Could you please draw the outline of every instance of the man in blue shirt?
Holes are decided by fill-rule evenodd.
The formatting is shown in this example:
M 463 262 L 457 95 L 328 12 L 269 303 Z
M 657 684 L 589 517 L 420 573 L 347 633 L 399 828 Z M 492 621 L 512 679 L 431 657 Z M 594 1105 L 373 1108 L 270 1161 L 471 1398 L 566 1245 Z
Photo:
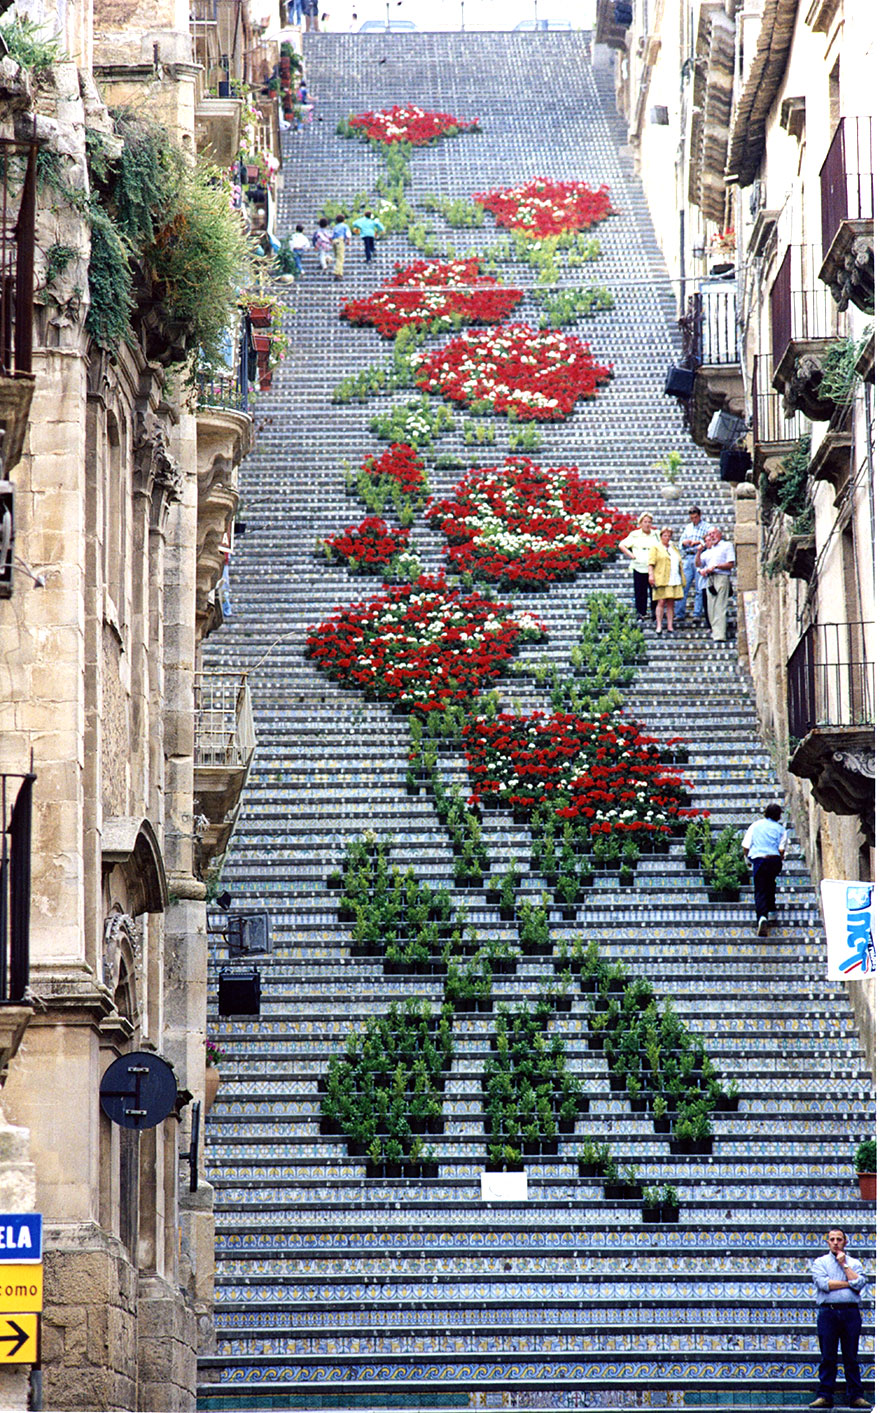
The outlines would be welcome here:
M 373 217 L 372 212 L 368 210 L 358 219 L 353 222 L 354 229 L 361 235 L 363 240 L 365 259 L 365 263 L 370 263 L 374 257 L 375 243 L 376 236 L 384 232 L 384 226 L 377 218 Z
M 696 622 L 702 620 L 704 611 L 703 582 L 696 570 L 696 555 L 704 546 L 704 542 L 708 527 L 704 524 L 700 507 L 693 504 L 689 511 L 689 524 L 684 526 L 679 543 L 681 548 L 683 564 L 683 598 L 677 602 L 674 615 L 676 622 L 683 623 L 686 616 L 687 601 L 691 586 L 695 579 L 694 618 Z
M 841 1229 L 830 1229 L 827 1238 L 829 1251 L 812 1263 L 812 1278 L 816 1290 L 818 1335 L 821 1353 L 819 1369 L 819 1395 L 809 1407 L 829 1409 L 833 1407 L 839 1348 L 844 1368 L 849 1406 L 866 1410 L 872 1406 L 864 1396 L 858 1360 L 858 1347 L 861 1324 L 861 1293 L 866 1283 L 861 1263 L 845 1254 L 847 1237 Z
M 781 823 L 782 809 L 780 805 L 773 803 L 766 807 L 763 818 L 755 821 L 750 825 L 743 837 L 742 846 L 752 867 L 758 936 L 767 936 L 771 916 L 776 914 L 776 881 L 781 870 L 788 836 Z

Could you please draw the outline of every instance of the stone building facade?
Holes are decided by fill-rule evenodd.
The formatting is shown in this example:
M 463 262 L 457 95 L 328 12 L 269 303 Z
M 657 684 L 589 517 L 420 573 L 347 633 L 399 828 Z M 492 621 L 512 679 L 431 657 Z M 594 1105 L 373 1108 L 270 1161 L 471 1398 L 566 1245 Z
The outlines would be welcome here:
M 719 458 L 719 473 L 731 480 L 731 525 L 737 548 L 739 649 L 754 680 L 760 727 L 773 752 L 814 877 L 870 879 L 874 873 L 875 590 L 872 492 L 874 419 L 872 85 L 877 61 L 870 6 L 859 0 L 597 0 L 594 62 L 614 67 L 618 101 L 679 301 L 682 331 L 681 366 L 688 374 L 681 408 L 695 442 Z M 847 982 L 868 1052 L 873 1057 L 875 1021 L 873 982 Z
M 214 113 L 194 53 L 189 10 L 169 0 L 138 7 L 83 3 L 28 8 L 58 42 L 59 58 L 42 71 L 26 72 L 8 57 L 0 61 L 0 125 L 10 210 L 21 204 L 28 143 L 38 152 L 34 230 L 33 306 L 15 303 L 16 349 L 32 316 L 27 370 L 4 347 L 0 407 L 11 529 L 8 594 L 0 595 L 0 772 L 12 783 L 33 775 L 29 991 L 2 1012 L 3 1107 L 0 1125 L 0 1209 L 40 1211 L 44 1219 L 43 1407 L 71 1409 L 173 1409 L 194 1407 L 197 1352 L 212 1345 L 213 1196 L 199 1156 L 193 1191 L 188 1162 L 195 1103 L 204 1101 L 207 965 L 206 876 L 228 839 L 253 747 L 246 682 L 202 671 L 201 643 L 223 620 L 218 591 L 238 504 L 237 469 L 253 438 L 247 398 L 203 397 L 179 375 L 182 331 L 147 300 L 132 309 L 129 335 L 111 350 L 98 345 L 86 327 L 92 230 L 83 197 L 90 189 L 89 148 L 100 139 L 114 151 L 114 106 L 147 107 L 191 156 L 214 140 L 236 147 L 240 102 Z M 154 1051 L 173 1067 L 178 1105 L 166 1120 L 140 1133 L 111 1123 L 98 1102 L 101 1077 L 113 1059 L 134 1051 Z M 0 1406 L 27 1407 L 27 1371 L 0 1370 Z M 204 740 L 208 716 L 226 741 L 223 753 Z M 27 220 L 22 215 L 10 238 L 24 248 Z

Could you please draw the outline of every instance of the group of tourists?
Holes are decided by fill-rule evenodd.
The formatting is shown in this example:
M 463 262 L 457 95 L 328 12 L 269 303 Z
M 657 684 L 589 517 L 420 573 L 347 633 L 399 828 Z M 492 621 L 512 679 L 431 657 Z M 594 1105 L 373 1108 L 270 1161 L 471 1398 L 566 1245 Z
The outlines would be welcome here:
M 345 215 L 340 212 L 333 221 L 325 217 L 320 218 L 311 236 L 307 238 L 302 224 L 297 224 L 294 234 L 290 237 L 289 246 L 293 254 L 297 277 L 303 275 L 303 260 L 306 253 L 313 249 L 317 257 L 319 269 L 338 281 L 343 280 L 346 251 L 356 234 L 363 240 L 365 263 L 369 264 L 375 259 L 375 240 L 385 229 L 381 221 L 367 210 L 364 215 L 349 223 Z
M 656 531 L 652 514 L 645 512 L 638 517 L 636 528 L 620 542 L 620 550 L 631 562 L 636 613 L 641 619 L 648 616 L 649 589 L 653 598 L 657 635 L 675 628 L 685 626 L 690 588 L 694 586 L 694 622 L 702 621 L 705 611 L 714 641 L 725 641 L 727 636 L 727 609 L 735 560 L 734 546 L 723 535 L 720 528 L 704 523 L 700 506 L 693 505 L 676 545 L 673 527 L 667 525 Z

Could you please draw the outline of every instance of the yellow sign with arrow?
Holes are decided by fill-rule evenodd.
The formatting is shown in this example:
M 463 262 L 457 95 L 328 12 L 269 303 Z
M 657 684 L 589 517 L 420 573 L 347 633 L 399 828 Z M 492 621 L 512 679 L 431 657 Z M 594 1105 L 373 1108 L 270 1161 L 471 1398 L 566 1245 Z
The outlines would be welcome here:
M 40 1316 L 34 1313 L 0 1315 L 0 1365 L 15 1363 L 35 1364 L 39 1362 L 39 1332 Z

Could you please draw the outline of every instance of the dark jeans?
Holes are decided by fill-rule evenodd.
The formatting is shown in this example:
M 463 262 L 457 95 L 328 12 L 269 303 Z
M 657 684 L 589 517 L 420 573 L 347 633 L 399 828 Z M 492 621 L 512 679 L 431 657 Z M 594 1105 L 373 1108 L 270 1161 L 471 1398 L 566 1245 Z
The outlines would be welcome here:
M 373 259 L 375 244 L 375 237 L 366 235 L 363 238 L 365 258 L 365 262 L 368 263 Z
M 757 920 L 770 915 L 776 908 L 776 881 L 782 869 L 783 861 L 781 855 L 777 854 L 752 860 L 755 906 Z
M 817 1315 L 817 1325 L 821 1356 L 819 1368 L 819 1393 L 829 1398 L 833 1396 L 837 1376 L 838 1346 L 843 1363 L 848 1395 L 852 1399 L 863 1395 L 863 1390 L 858 1361 L 858 1347 L 861 1324 L 860 1308 L 854 1303 L 819 1305 Z
M 643 616 L 648 612 L 649 583 L 648 572 L 633 571 L 633 580 L 634 596 L 636 613 Z

